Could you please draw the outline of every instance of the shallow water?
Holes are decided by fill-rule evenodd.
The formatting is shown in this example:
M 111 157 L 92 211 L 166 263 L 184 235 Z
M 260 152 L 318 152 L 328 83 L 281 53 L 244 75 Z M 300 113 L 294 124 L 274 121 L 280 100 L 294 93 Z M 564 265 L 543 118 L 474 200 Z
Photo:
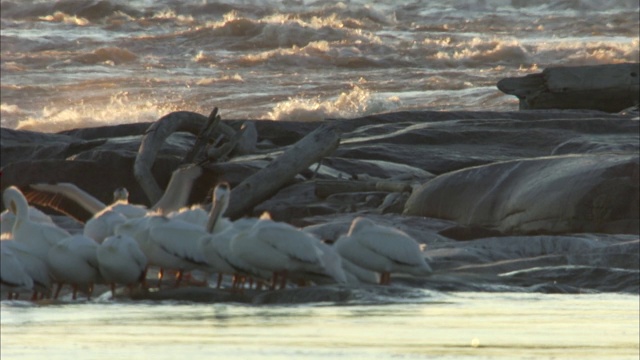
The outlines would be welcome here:
M 96 301 L 50 305 L 34 305 L 24 302 L 1 302 L 2 358 L 23 359 L 68 359 L 71 353 L 94 359 L 125 358 L 152 358 L 156 359 L 201 358 L 277 359 L 289 356 L 307 359 L 389 359 L 406 358 L 455 359 L 480 358 L 505 359 L 637 359 L 639 355 L 639 299 L 637 295 L 602 294 L 598 295 L 565 295 L 502 293 L 447 293 L 425 292 L 422 299 L 387 301 L 383 303 L 354 303 L 343 305 L 324 303 L 289 306 L 251 306 L 231 304 L 199 304 L 168 302 L 110 302 L 105 295 Z
M 262 1 L 203 1 L 199 0 L 127 1 L 1 1 L 1 126 L 44 131 L 155 120 L 173 110 L 188 110 L 208 114 L 216 105 L 225 119 L 272 119 L 321 120 L 325 118 L 353 117 L 386 111 L 420 109 L 441 110 L 517 110 L 517 98 L 500 93 L 495 84 L 504 77 L 521 76 L 559 65 L 590 65 L 639 61 L 638 2 L 634 0 L 534 1 L 488 0 L 388 1 Z

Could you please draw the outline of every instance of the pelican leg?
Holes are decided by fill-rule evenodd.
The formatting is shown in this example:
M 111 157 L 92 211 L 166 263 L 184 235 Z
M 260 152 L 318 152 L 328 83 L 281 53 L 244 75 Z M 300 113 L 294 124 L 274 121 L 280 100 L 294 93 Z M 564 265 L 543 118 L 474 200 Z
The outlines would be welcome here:
M 178 270 L 176 278 L 175 286 L 176 288 L 180 286 L 180 284 L 182 281 L 184 274 L 183 270 Z
M 72 295 L 72 300 L 76 300 L 77 298 L 77 292 L 78 288 L 77 284 L 73 284 L 72 286 L 73 290 Z
M 381 274 L 380 281 L 380 285 L 389 285 L 390 283 L 390 273 L 388 272 L 382 272 Z
M 143 271 L 142 271 L 138 280 L 141 284 L 143 288 L 148 289 L 147 277 L 148 267 L 149 266 L 146 266 Z
M 220 289 L 222 282 L 223 278 L 223 274 L 221 273 L 222 272 L 218 273 L 217 279 L 217 283 L 216 288 L 219 289 Z
M 286 287 L 287 277 L 288 273 L 287 270 L 283 270 L 281 273 L 280 289 L 284 289 Z
M 90 285 L 89 283 L 88 289 L 87 300 L 91 300 L 91 297 L 94 289 L 94 285 L 92 282 Z
M 277 281 L 278 277 L 278 272 L 273 272 L 271 282 L 270 290 L 275 290 L 276 288 Z
M 158 274 L 158 281 L 157 285 L 159 289 L 161 286 L 161 282 L 163 278 L 164 274 L 164 269 L 162 268 L 160 268 Z
M 54 299 L 57 299 L 63 286 L 63 282 L 62 284 L 61 282 L 57 284 L 57 287 L 54 295 Z

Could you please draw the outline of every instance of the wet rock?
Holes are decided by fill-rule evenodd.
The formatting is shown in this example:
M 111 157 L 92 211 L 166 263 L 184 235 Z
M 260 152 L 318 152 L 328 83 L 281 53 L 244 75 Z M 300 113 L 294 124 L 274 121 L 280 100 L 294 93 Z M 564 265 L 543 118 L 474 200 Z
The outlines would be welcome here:
M 464 226 L 475 226 L 497 230 L 505 234 L 541 234 L 587 232 L 638 234 L 639 228 L 639 157 L 634 154 L 585 154 L 537 158 L 504 162 L 470 168 L 442 175 L 427 183 L 412 194 L 406 205 L 404 214 L 433 217 L 452 220 Z

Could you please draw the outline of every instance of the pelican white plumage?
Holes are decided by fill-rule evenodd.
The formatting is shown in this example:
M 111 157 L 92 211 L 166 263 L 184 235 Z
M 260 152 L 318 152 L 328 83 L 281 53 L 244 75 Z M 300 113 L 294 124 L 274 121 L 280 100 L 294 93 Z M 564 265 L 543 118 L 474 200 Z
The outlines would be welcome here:
M 373 271 L 366 269 L 355 264 L 343 257 L 340 258 L 342 259 L 341 263 L 347 279 L 347 283 L 352 284 L 378 284 L 380 281 L 380 275 Z
M 137 283 L 144 281 L 147 258 L 140 249 L 135 239 L 127 235 L 114 235 L 106 238 L 98 248 L 96 253 L 98 261 L 100 272 L 105 281 L 110 284 L 112 293 L 115 298 L 115 284 L 121 284 L 130 288 Z
M 162 197 L 158 201 L 152 208 L 152 210 L 161 214 L 168 214 L 172 212 L 177 211 L 186 205 L 194 182 L 202 173 L 202 169 L 199 165 L 190 164 L 185 166 L 180 167 L 174 171 Z
M 318 241 L 314 243 L 320 250 L 322 254 L 321 259 L 324 266 L 322 267 L 316 267 L 306 271 L 300 271 L 292 275 L 292 277 L 305 284 L 311 282 L 319 285 L 336 283 L 349 283 L 348 276 L 342 263 L 342 259 L 333 246 L 331 246 L 321 241 Z
M 145 206 L 130 204 L 128 202 L 128 192 L 126 188 L 121 187 L 114 190 L 114 202 L 95 214 L 86 223 L 83 230 L 84 235 L 95 240 L 96 242 L 101 243 L 105 238 L 114 234 L 115 227 L 127 221 L 128 219 L 142 217 L 146 215 L 148 211 Z
M 51 284 L 51 278 L 47 263 L 39 257 L 35 255 L 31 245 L 11 240 L 2 240 L 0 242 L 3 249 L 5 248 L 12 252 L 15 257 L 20 263 L 25 271 L 32 280 L 33 284 L 33 293 L 32 300 L 36 300 L 40 292 L 43 297 L 50 292 Z
M 129 218 L 144 216 L 149 212 L 154 212 L 165 214 L 178 210 L 186 205 L 194 182 L 202 173 L 202 168 L 197 165 L 189 165 L 178 168 L 174 171 L 162 197 L 149 209 L 141 205 L 131 204 L 123 200 L 111 205 L 111 210 L 118 212 Z M 72 215 L 64 206 L 56 206 L 53 199 L 60 197 L 71 200 L 82 208 L 92 216 L 104 210 L 109 206 L 72 183 L 43 184 L 31 184 L 30 187 L 34 192 L 31 197 L 38 200 L 43 206 L 49 206 L 59 211 Z M 121 199 L 128 198 L 128 192 L 121 194 Z M 38 199 L 39 195 L 50 194 L 43 199 Z M 87 218 L 76 218 L 84 223 Z
M 432 271 L 425 259 L 418 243 L 406 233 L 391 227 L 379 225 L 370 220 L 363 217 L 358 217 L 353 220 L 348 233 L 340 237 L 335 243 L 336 249 L 341 256 L 351 262 L 361 267 L 381 274 L 380 284 L 390 284 L 390 273 L 394 272 L 410 274 L 420 276 L 428 275 Z
M 45 262 L 49 249 L 61 240 L 70 236 L 68 232 L 61 228 L 53 224 L 36 222 L 31 220 L 29 216 L 29 207 L 26 199 L 20 190 L 14 186 L 9 186 L 3 193 L 3 200 L 6 208 L 15 214 L 16 218 L 12 231 L 12 237 L 14 241 L 21 242 L 30 245 L 33 253 Z
M 231 249 L 231 243 L 234 237 L 241 232 L 250 229 L 260 220 L 256 218 L 242 218 L 233 222 L 233 226 L 228 227 L 221 231 L 216 233 L 211 236 L 207 236 L 202 239 L 201 248 L 206 260 L 214 264 L 216 269 L 223 274 L 234 274 L 234 287 L 240 287 L 242 280 L 248 277 L 259 281 L 268 280 L 272 277 L 272 273 L 257 268 L 249 264 L 236 256 Z
M 4 245 L 12 240 L 2 241 L 2 246 L 0 246 L 0 283 L 2 286 L 2 290 L 8 292 L 8 300 L 17 299 L 18 293 L 21 291 L 32 291 L 34 284 L 33 280 L 26 271 L 23 265 L 18 258 L 8 246 Z
M 167 214 L 167 218 L 179 220 L 205 227 L 209 218 L 209 213 L 198 204 L 189 207 L 185 207 Z
M 312 235 L 288 224 L 267 219 L 261 219 L 250 228 L 239 232 L 231 241 L 230 247 L 233 254 L 253 267 L 273 273 L 272 288 L 276 287 L 278 277 L 281 277 L 281 287 L 285 287 L 287 274 L 295 271 L 310 272 L 327 272 L 339 282 L 344 282 L 344 274 L 340 267 L 327 267 L 323 260 L 324 253 L 318 246 L 319 240 Z
M 205 223 L 207 233 L 198 240 L 198 245 L 204 259 L 208 266 L 208 271 L 218 273 L 217 289 L 221 286 L 223 273 L 232 274 L 236 270 L 221 256 L 214 241 L 214 237 L 218 234 L 224 231 L 223 227 L 231 229 L 234 226 L 227 220 L 229 225 L 219 226 L 220 219 L 226 210 L 228 206 L 230 195 L 230 191 L 228 183 L 221 183 L 216 186 L 213 191 L 213 198 L 211 210 Z
M 4 210 L 0 215 L 0 234 L 7 234 L 11 232 L 16 218 L 15 214 L 8 210 Z M 29 206 L 28 209 L 29 213 L 29 217 L 32 221 L 36 222 L 54 224 L 52 218 L 35 207 Z
M 72 300 L 77 299 L 77 292 L 80 287 L 87 290 L 87 300 L 91 297 L 94 284 L 102 281 L 99 270 L 97 255 L 98 244 L 94 240 L 82 235 L 74 235 L 60 241 L 50 249 L 47 258 L 47 262 L 52 276 L 58 283 L 58 288 L 55 293 L 54 298 L 58 297 L 60 290 L 64 284 L 70 284 L 73 288 Z
M 164 269 L 171 269 L 178 270 L 178 282 L 180 281 L 184 272 L 200 269 L 205 269 L 207 264 L 200 250 L 199 239 L 207 233 L 204 227 L 189 223 L 184 221 L 171 219 L 163 216 L 155 216 L 150 223 L 149 230 L 149 236 L 143 240 L 141 248 L 147 257 L 149 264 L 158 266 Z
M 183 272 L 197 269 L 207 265 L 199 250 L 198 239 L 206 234 L 205 228 L 179 220 L 173 220 L 161 215 L 149 215 L 142 218 L 132 219 L 116 227 L 115 235 L 128 235 L 135 239 L 146 258 L 149 266 L 157 266 L 163 269 L 173 269 L 179 271 L 179 281 Z M 164 271 L 161 270 L 160 279 Z

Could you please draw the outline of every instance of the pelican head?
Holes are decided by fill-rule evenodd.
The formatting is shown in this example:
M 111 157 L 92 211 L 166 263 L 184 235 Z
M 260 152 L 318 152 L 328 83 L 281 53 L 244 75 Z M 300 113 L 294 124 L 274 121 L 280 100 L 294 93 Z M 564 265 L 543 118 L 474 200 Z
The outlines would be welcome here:
M 113 193 L 113 198 L 114 202 L 120 201 L 123 202 L 128 202 L 129 194 L 128 190 L 124 187 L 118 187 L 120 188 L 115 189 Z
M 350 228 L 348 234 L 350 236 L 363 230 L 374 225 L 373 221 L 369 219 L 362 217 L 358 217 L 353 220 Z
M 223 182 L 216 185 L 213 191 L 213 201 L 207 226 L 207 231 L 211 233 L 220 217 L 224 214 L 229 204 L 231 191 L 228 182 Z
M 26 199 L 23 194 L 18 188 L 14 186 L 10 186 L 4 190 L 3 195 L 3 202 L 6 208 L 17 216 L 21 208 L 24 208 L 26 212 L 28 209 L 28 204 Z

